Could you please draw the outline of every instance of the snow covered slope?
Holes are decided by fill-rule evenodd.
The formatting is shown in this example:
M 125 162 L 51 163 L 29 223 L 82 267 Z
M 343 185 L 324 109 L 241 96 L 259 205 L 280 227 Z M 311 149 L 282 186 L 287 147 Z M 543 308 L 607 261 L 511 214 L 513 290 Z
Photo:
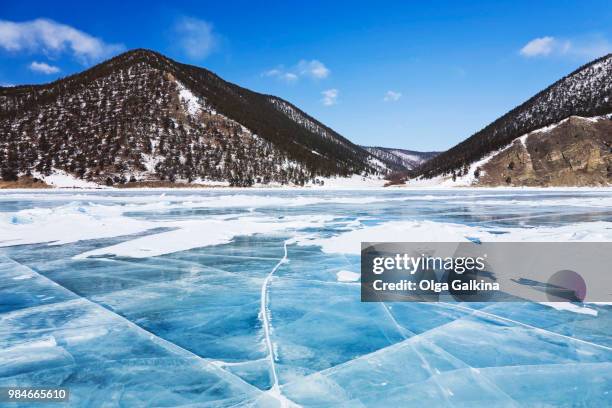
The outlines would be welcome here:
M 440 152 L 422 152 L 393 148 L 388 148 L 376 146 L 361 146 L 367 151 L 375 157 L 385 163 L 391 170 L 400 171 L 411 170 L 416 168 L 425 162 L 436 156 Z

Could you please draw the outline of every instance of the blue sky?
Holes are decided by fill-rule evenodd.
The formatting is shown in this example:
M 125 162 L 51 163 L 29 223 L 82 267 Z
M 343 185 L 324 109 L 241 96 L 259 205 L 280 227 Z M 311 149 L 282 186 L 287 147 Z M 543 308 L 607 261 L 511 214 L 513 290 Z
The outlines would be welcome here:
M 124 50 L 141 47 L 157 50 L 177 60 L 208 68 L 228 80 L 257 91 L 276 95 L 287 99 L 356 143 L 422 150 L 440 150 L 449 148 L 556 80 L 592 59 L 612 51 L 612 8 L 609 1 L 566 1 L 372 2 L 345 1 L 329 2 L 235 2 L 231 1 L 155 2 L 69 2 L 3 1 L 0 7 L 0 84 L 42 83 L 79 71 Z

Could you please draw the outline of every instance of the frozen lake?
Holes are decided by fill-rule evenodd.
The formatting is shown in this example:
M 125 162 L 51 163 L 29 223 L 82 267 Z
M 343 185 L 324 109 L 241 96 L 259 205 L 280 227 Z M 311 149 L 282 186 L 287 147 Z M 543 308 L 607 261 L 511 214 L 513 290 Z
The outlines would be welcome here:
M 608 406 L 612 397 L 612 306 L 597 304 L 561 308 L 531 303 L 360 303 L 359 241 L 455 240 L 510 241 L 612 241 L 612 190 L 391 190 L 378 191 L 218 190 L 0 192 L 0 386 L 61 386 L 70 388 L 72 406 L 210 406 L 401 407 L 556 406 Z

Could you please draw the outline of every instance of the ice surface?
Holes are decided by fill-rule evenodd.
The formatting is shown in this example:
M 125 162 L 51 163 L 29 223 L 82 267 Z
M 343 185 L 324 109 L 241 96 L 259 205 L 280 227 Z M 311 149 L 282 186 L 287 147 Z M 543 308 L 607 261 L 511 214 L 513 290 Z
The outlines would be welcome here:
M 382 242 L 391 240 L 401 242 L 467 242 L 475 238 L 483 242 L 559 242 L 578 241 L 601 242 L 612 241 L 612 222 L 601 222 L 579 223 L 566 226 L 531 228 L 487 228 L 450 223 L 446 223 L 427 221 L 392 221 L 383 224 L 356 229 L 328 238 L 317 238 L 307 237 L 299 242 L 308 245 L 319 245 L 325 253 L 359 254 L 361 250 L 361 242 Z
M 309 216 L 285 217 L 281 219 L 244 217 L 238 217 L 231 219 L 220 217 L 206 220 L 190 221 L 163 222 L 156 225 L 160 228 L 173 228 L 170 231 L 144 236 L 115 245 L 90 251 L 77 255 L 76 259 L 104 255 L 125 256 L 135 258 L 145 258 L 213 245 L 223 244 L 229 242 L 238 235 L 271 234 L 282 230 L 312 228 L 322 225 L 329 217 L 313 215 Z
M 71 388 L 71 406 L 315 406 L 378 407 L 465 406 L 606 406 L 612 386 L 612 306 L 604 304 L 570 305 L 527 303 L 360 303 L 360 241 L 393 240 L 610 240 L 612 236 L 612 190 L 547 190 L 309 191 L 191 190 L 145 191 L 75 191 L 13 192 L 0 194 L 0 385 L 53 385 Z
M 77 203 L 71 203 L 53 208 L 40 208 L 26 209 L 7 214 L 0 213 L 0 246 L 5 246 L 48 242 L 57 245 L 88 239 L 97 239 L 132 234 L 155 228 L 155 224 L 147 221 L 123 217 L 118 208 L 106 208 L 104 212 L 98 208 Z
M 26 281 L 11 285 L 10 292 L 17 294 L 9 304 L 3 303 L 0 328 L 0 385 L 5 386 L 62 386 L 71 388 L 71 404 L 75 406 L 99 405 L 102 400 L 108 405 L 173 406 L 188 403 L 231 405 L 264 398 L 263 393 L 237 377 L 194 354 L 162 339 L 89 300 L 82 298 L 23 266 L 5 257 L 0 257 L 1 283 L 14 274 L 28 271 L 36 275 L 24 286 Z M 42 295 L 48 301 L 23 302 L 27 296 L 40 300 Z M 9 292 L 3 283 L 2 294 Z

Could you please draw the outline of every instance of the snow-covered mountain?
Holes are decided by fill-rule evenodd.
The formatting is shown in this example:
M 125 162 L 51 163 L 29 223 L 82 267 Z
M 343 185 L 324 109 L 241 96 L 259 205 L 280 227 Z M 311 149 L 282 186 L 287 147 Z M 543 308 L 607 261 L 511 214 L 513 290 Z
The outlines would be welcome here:
M 439 154 L 439 152 L 421 152 L 402 149 L 381 147 L 377 146 L 360 146 L 375 157 L 383 162 L 391 169 L 395 171 L 401 171 L 412 170 Z
M 5 180 L 20 175 L 48 176 L 62 174 L 93 182 L 111 185 L 155 181 L 223 182 L 236 185 L 273 182 L 300 185 L 319 177 L 383 174 L 390 170 L 364 150 L 288 102 L 273 96 L 260 94 L 227 82 L 206 69 L 179 63 L 153 51 L 139 49 L 127 52 L 81 73 L 48 84 L 0 88 L 0 169 Z
M 455 178 L 467 175 L 474 164 L 490 156 L 495 152 L 506 147 L 522 136 L 558 123 L 572 116 L 592 118 L 612 113 L 612 53 L 583 66 L 542 91 L 521 105 L 515 108 L 456 146 L 426 162 L 416 170 L 421 179 L 429 179 L 442 176 L 450 177 L 454 174 Z M 575 133 L 568 128 L 568 131 L 555 132 L 556 137 L 563 139 L 575 137 Z M 607 127 L 599 127 L 592 132 L 608 132 Z M 605 134 L 597 136 L 592 140 L 605 140 Z M 559 171 L 556 167 L 548 171 Z M 553 179 L 557 176 L 551 174 L 549 178 Z M 547 184 L 542 179 L 540 183 Z M 564 155 L 563 151 L 556 152 Z

